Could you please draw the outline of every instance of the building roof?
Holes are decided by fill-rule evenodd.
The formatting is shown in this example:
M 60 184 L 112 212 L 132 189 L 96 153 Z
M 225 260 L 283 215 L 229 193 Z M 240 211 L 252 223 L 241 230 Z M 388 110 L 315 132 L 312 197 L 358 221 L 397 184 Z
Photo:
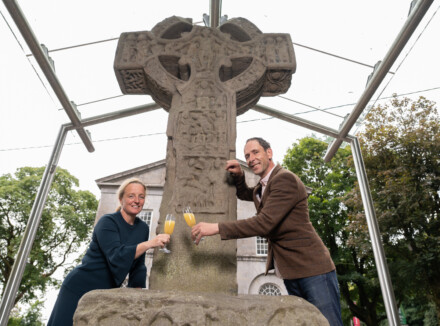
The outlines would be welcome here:
M 117 187 L 120 185 L 120 181 L 127 178 L 131 177 L 135 174 L 141 174 L 146 173 L 155 169 L 164 168 L 166 163 L 165 159 L 158 161 L 138 167 L 107 176 L 95 180 L 95 181 L 100 189 L 104 186 L 113 186 Z M 244 170 L 250 173 L 252 172 L 247 165 L 247 163 L 239 159 L 237 159 Z M 163 185 L 159 184 L 148 184 L 148 187 L 163 187 Z M 314 190 L 306 185 L 306 189 L 309 196 L 312 192 Z

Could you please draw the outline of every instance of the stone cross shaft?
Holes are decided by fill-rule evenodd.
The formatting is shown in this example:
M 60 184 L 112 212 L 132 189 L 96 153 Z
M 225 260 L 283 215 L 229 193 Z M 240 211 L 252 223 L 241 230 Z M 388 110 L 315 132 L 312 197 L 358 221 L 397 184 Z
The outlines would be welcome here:
M 183 208 L 190 205 L 198 221 L 215 222 L 237 219 L 235 188 L 227 184 L 224 167 L 226 160 L 235 158 L 236 116 L 243 113 L 256 104 L 261 96 L 273 96 L 288 91 L 296 65 L 292 43 L 289 34 L 263 34 L 255 25 L 243 18 L 229 20 L 217 29 L 191 25 L 191 20 L 171 16 L 155 26 L 151 31 L 123 33 L 119 40 L 114 66 L 115 72 L 123 94 L 148 94 L 169 113 L 167 132 L 166 180 L 160 211 L 160 228 L 167 213 L 176 215 L 176 225 L 169 247 L 173 253 L 168 255 L 155 251 L 150 280 L 150 288 L 174 290 L 236 293 L 236 241 L 222 241 L 217 237 L 209 237 L 197 247 L 190 240 L 190 230 L 183 218 Z

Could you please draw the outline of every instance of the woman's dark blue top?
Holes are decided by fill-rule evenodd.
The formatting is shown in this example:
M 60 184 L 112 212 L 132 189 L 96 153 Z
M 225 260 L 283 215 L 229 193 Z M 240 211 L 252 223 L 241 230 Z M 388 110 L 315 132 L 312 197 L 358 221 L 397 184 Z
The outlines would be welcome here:
M 81 264 L 71 271 L 64 280 L 47 326 L 69 326 L 73 324 L 73 317 L 80 298 L 87 292 L 98 289 L 107 289 L 120 287 L 127 275 L 129 276 L 128 287 L 146 287 L 146 276 L 145 253 L 134 260 L 137 245 L 142 242 L 147 241 L 149 237 L 149 226 L 137 217 L 133 225 L 128 224 L 123 218 L 120 212 L 108 214 L 100 218 L 94 229 L 91 242 Z
M 76 294 L 81 295 L 89 291 L 96 289 L 106 289 L 120 287 L 128 274 L 129 278 L 128 287 L 146 287 L 146 276 L 145 253 L 136 259 L 134 259 L 137 245 L 142 242 L 147 241 L 149 237 L 149 228 L 147 224 L 138 218 L 135 219 L 134 225 L 130 225 L 125 221 L 120 212 L 107 214 L 100 218 L 94 229 L 91 243 L 80 265 L 70 272 L 62 284 Z

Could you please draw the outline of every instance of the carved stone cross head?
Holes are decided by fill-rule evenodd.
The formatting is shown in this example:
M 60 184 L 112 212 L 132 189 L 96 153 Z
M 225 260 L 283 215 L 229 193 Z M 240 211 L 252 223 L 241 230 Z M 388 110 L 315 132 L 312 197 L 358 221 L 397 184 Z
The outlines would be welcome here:
M 114 66 L 115 72 L 121 89 L 124 94 L 148 94 L 168 112 L 170 108 L 173 96 L 177 93 L 183 93 L 190 83 L 198 79 L 210 80 L 223 85 L 225 91 L 233 92 L 236 96 L 236 106 L 237 114 L 243 113 L 258 102 L 260 96 L 273 96 L 287 91 L 291 82 L 291 75 L 295 72 L 296 64 L 292 42 L 289 34 L 263 34 L 253 23 L 241 17 L 229 20 L 216 29 L 192 25 L 191 20 L 173 16 L 157 24 L 151 31 L 121 33 L 117 49 Z

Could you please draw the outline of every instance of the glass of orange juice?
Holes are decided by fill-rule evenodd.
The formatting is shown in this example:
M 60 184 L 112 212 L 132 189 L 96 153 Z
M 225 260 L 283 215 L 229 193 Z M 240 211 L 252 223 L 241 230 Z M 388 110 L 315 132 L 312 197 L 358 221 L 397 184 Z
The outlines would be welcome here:
M 184 208 L 183 212 L 184 218 L 186 222 L 189 227 L 193 227 L 196 223 L 196 220 L 194 214 L 191 209 L 190 206 L 188 206 Z M 201 238 L 202 241 L 205 238 Z
M 175 225 L 175 217 L 171 214 L 167 214 L 165 221 L 164 228 L 164 233 L 171 235 L 173 233 Z M 168 249 L 167 248 L 165 244 L 164 248 L 158 249 L 161 251 L 165 253 L 169 253 L 172 252 Z
M 195 217 L 190 207 L 188 206 L 186 207 L 185 207 L 183 212 L 184 214 L 184 218 L 186 222 L 189 227 L 193 227 L 196 223 Z

